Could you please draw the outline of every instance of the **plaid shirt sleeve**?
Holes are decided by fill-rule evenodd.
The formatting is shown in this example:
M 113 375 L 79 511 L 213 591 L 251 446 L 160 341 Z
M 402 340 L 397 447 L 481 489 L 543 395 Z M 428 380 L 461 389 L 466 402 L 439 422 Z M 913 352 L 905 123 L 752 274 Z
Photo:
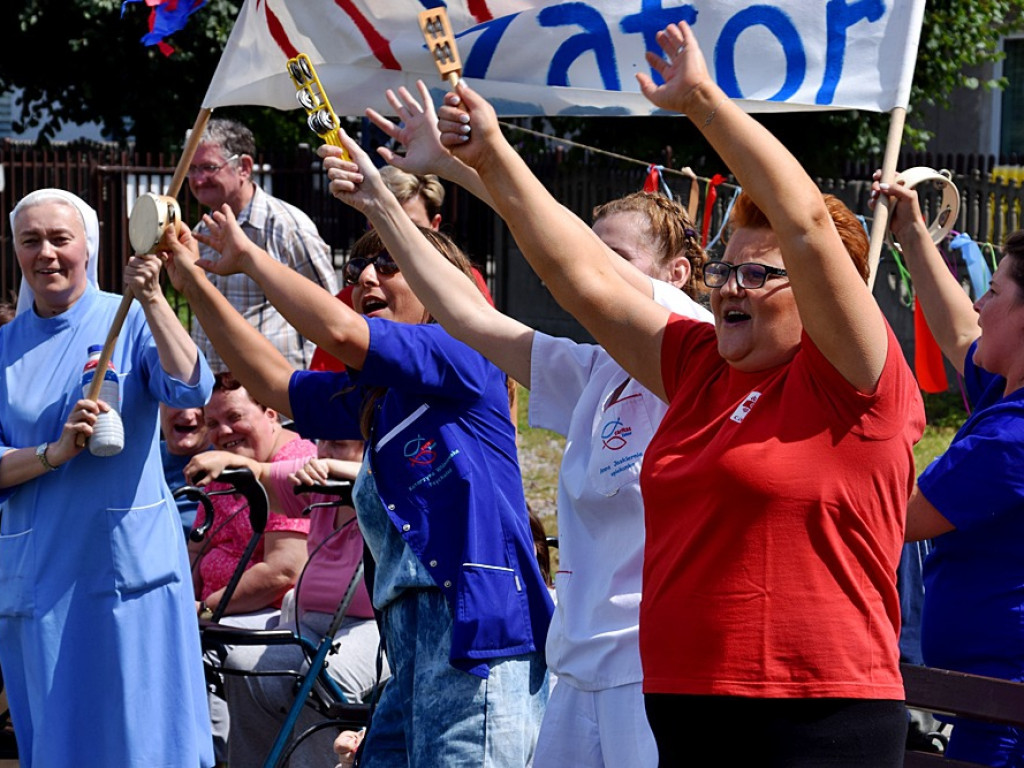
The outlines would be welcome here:
M 314 223 L 300 210 L 267 194 L 257 186 L 250 205 L 239 217 L 239 223 L 252 241 L 278 260 L 333 294 L 337 292 L 337 280 L 330 249 L 320 236 Z M 296 369 L 306 369 L 313 355 L 314 345 L 299 334 L 269 302 L 258 285 L 244 274 L 226 276 L 210 275 L 211 280 L 239 312 L 270 341 L 274 344 Z M 226 370 L 226 366 L 196 322 L 191 333 L 197 344 L 204 352 L 214 372 Z M 219 258 L 217 253 L 204 246 L 200 248 L 204 258 Z

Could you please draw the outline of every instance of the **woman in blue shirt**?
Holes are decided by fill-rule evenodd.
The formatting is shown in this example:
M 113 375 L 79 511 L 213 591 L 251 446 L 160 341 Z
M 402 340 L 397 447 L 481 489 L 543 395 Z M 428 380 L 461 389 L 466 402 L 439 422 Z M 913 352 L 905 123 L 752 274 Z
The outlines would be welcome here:
M 509 417 L 505 378 L 496 367 L 433 323 L 372 230 L 356 243 L 344 273 L 353 287 L 354 312 L 327 292 L 274 261 L 247 239 L 226 208 L 206 218 L 212 235 L 202 238 L 222 254 L 219 262 L 195 261 L 193 239 L 166 243 L 174 255 L 168 271 L 236 376 L 259 401 L 292 417 L 305 438 L 367 439 L 367 448 L 354 493 L 359 523 L 377 565 L 372 601 L 382 614 L 385 644 L 392 673 L 374 715 L 365 750 L 373 766 L 525 765 L 531 754 L 547 696 L 542 650 L 552 606 L 535 558 L 516 454 L 515 433 Z M 301 333 L 346 364 L 345 373 L 296 371 L 234 310 L 205 278 L 201 267 L 220 273 L 243 272 L 259 284 L 270 300 Z M 471 280 L 468 261 L 444 236 L 424 230 L 424 236 Z
M 924 563 L 925 594 L 921 628 L 922 655 L 930 666 L 1024 682 L 1024 559 L 1020 555 L 1024 534 L 1024 308 L 1024 231 L 1013 232 L 1006 240 L 1001 261 L 988 291 L 973 304 L 936 249 L 924 224 L 916 194 L 902 186 L 875 185 L 894 202 L 891 229 L 900 243 L 927 321 L 945 356 L 963 376 L 974 412 L 957 433 L 947 451 L 923 471 L 908 505 L 907 540 L 933 539 L 933 549 Z M 1024 766 L 1024 734 L 1017 728 L 957 720 L 946 755 L 953 758 L 996 766 Z

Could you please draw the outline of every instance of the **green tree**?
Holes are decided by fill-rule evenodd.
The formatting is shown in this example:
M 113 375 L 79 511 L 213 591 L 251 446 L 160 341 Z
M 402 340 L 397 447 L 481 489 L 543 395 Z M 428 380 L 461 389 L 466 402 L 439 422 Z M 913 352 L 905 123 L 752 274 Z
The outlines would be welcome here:
M 121 16 L 121 0 L 10 0 L 0 5 L 0 26 L 19 43 L 0 47 L 0 89 L 23 88 L 19 124 L 40 127 L 45 140 L 64 122 L 100 122 L 108 138 L 122 143 L 133 137 L 139 149 L 164 150 L 179 148 L 184 129 L 192 124 L 239 8 L 241 0 L 209 0 L 170 41 L 177 51 L 169 58 L 138 41 L 147 30 L 148 6 L 133 2 Z M 915 108 L 930 103 L 947 109 L 956 88 L 1004 88 L 1000 80 L 981 81 L 972 73 L 1001 57 L 1000 40 L 1006 33 L 1020 29 L 1024 0 L 928 0 L 904 145 L 921 149 L 930 137 Z M 559 118 L 548 121 L 532 120 L 531 126 L 634 157 L 661 163 L 669 146 L 676 165 L 690 165 L 701 172 L 722 167 L 686 120 L 670 118 L 632 118 L 628 131 L 620 118 Z M 884 144 L 888 119 L 885 115 L 849 111 L 836 113 L 790 113 L 763 117 L 763 121 L 818 175 L 835 174 L 841 161 L 879 155 Z M 297 115 L 256 108 L 233 108 L 217 112 L 250 122 L 261 146 L 288 146 L 311 138 Z M 529 144 L 533 139 L 521 135 L 513 139 Z
M 19 44 L 0 47 L 0 89 L 19 88 L 23 90 L 16 119 L 18 128 L 39 127 L 44 140 L 50 139 L 62 123 L 100 122 L 105 138 L 123 143 L 133 136 L 141 150 L 166 150 L 180 144 L 184 128 L 192 124 L 238 10 L 238 4 L 229 0 L 209 0 L 175 39 L 176 52 L 167 58 L 155 47 L 144 47 L 139 40 L 148 30 L 149 8 L 143 3 L 129 4 L 122 18 L 120 0 L 17 0 L 0 5 L 0 26 Z

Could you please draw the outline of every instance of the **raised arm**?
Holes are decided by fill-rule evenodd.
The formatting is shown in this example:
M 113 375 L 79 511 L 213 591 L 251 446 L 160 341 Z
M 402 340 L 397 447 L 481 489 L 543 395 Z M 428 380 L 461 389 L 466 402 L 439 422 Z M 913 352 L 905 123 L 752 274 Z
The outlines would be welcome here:
M 395 92 L 388 89 L 386 96 L 402 124 L 397 124 L 369 108 L 365 111 L 370 120 L 387 135 L 405 147 L 405 155 L 400 155 L 385 147 L 379 147 L 377 151 L 385 161 L 401 170 L 420 175 L 432 173 L 461 186 L 501 215 L 501 212 L 495 204 L 476 170 L 458 159 L 442 145 L 437 116 L 426 85 L 420 79 L 417 83 L 419 101 L 404 87 Z M 619 275 L 645 296 L 653 297 L 651 281 L 610 250 L 605 252 Z M 580 220 L 579 225 L 586 228 L 586 224 Z
M 616 360 L 645 387 L 664 399 L 660 360 L 662 335 L 669 313 L 637 290 L 632 290 L 616 269 L 606 247 L 586 225 L 556 201 L 502 135 L 493 109 L 486 101 L 462 83 L 454 99 L 448 99 L 438 114 L 442 140 L 459 158 L 478 171 L 494 203 L 535 272 L 545 282 L 558 302 L 581 322 Z
M 198 381 L 199 371 L 198 349 L 175 313 L 171 308 L 159 283 L 161 261 L 157 255 L 134 255 L 125 266 L 125 283 L 132 289 L 144 312 L 157 349 L 162 368 L 171 376 L 187 384 L 194 384 Z
M 970 299 L 956 278 L 947 267 L 931 238 L 923 219 L 916 192 L 901 185 L 881 185 L 875 182 L 873 194 L 885 194 L 893 203 L 890 207 L 890 228 L 900 244 L 906 265 L 913 281 L 916 300 L 920 301 L 927 323 L 943 353 L 959 372 L 963 373 L 967 353 L 971 345 L 981 334 L 977 314 Z
M 288 394 L 288 386 L 293 370 L 292 366 L 271 343 L 251 325 L 242 316 L 207 278 L 198 261 L 198 246 L 186 226 L 178 236 L 169 231 L 161 242 L 162 255 L 166 258 L 167 271 L 174 287 L 184 295 L 196 317 L 233 374 L 258 401 L 290 417 L 291 409 Z
M 405 148 L 405 155 L 398 154 L 386 147 L 379 147 L 376 152 L 389 164 L 406 172 L 419 175 L 433 174 L 457 184 L 493 208 L 493 203 L 487 190 L 476 171 L 448 152 L 441 143 L 436 114 L 429 90 L 422 80 L 417 80 L 418 100 L 404 87 L 400 87 L 397 93 L 389 88 L 386 92 L 386 98 L 400 121 L 399 125 L 371 108 L 366 108 L 366 115 L 381 131 Z
M 533 333 L 532 329 L 494 309 L 465 275 L 432 246 L 413 223 L 384 183 L 370 158 L 345 134 L 342 139 L 354 163 L 342 161 L 340 148 L 325 145 L 318 150 L 324 160 L 332 194 L 361 211 L 373 225 L 389 253 L 399 266 L 405 279 L 429 313 L 452 335 L 477 350 L 522 384 L 529 386 Z
M 198 260 L 198 266 L 220 274 L 243 272 L 259 285 L 270 302 L 295 329 L 350 368 L 362 369 L 369 346 L 369 329 L 365 319 L 330 293 L 275 259 L 256 245 L 244 234 L 229 206 L 225 205 L 219 210 L 203 217 L 210 233 L 196 237 L 222 254 L 222 258 L 216 261 Z
M 636 75 L 645 96 L 657 106 L 688 115 L 768 219 L 779 244 L 804 329 L 826 357 L 853 386 L 864 392 L 874 391 L 887 355 L 887 335 L 883 316 L 843 245 L 818 188 L 793 155 L 766 129 L 732 102 L 709 76 L 704 59 L 692 30 L 686 23 L 668 26 L 656 35 L 665 57 L 648 52 L 647 60 L 665 81 L 657 87 L 645 73 Z

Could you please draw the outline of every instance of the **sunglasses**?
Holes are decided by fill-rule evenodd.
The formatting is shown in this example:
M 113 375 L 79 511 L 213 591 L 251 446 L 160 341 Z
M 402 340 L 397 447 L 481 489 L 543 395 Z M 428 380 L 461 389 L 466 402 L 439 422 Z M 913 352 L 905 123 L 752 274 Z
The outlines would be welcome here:
M 366 268 L 372 264 L 376 272 L 381 275 L 390 276 L 399 272 L 399 267 L 387 251 L 382 251 L 371 258 L 357 257 L 349 259 L 344 266 L 343 271 L 344 280 L 347 285 L 357 285 L 361 274 Z
M 730 264 L 723 261 L 709 261 L 704 265 L 703 276 L 704 284 L 710 288 L 716 288 L 724 286 L 728 281 L 731 273 L 735 270 L 738 286 L 745 289 L 757 289 L 762 288 L 767 280 L 774 277 L 786 277 L 788 272 L 784 269 L 762 264 L 750 262 L 739 264 Z

